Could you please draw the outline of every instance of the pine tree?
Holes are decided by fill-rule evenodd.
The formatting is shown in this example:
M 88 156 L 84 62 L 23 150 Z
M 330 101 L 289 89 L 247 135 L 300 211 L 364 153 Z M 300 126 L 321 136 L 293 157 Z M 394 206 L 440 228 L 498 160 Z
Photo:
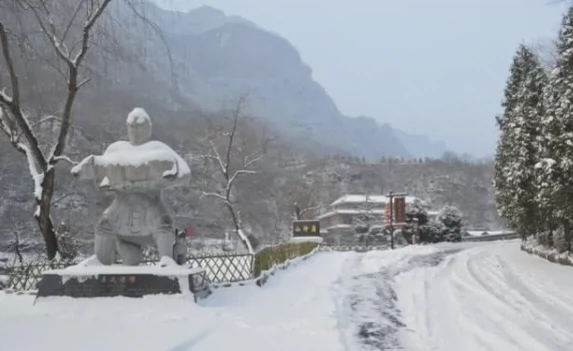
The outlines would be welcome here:
M 551 73 L 549 83 L 545 91 L 544 98 L 547 111 L 542 122 L 540 144 L 541 161 L 538 165 L 538 181 L 540 189 L 538 199 L 544 217 L 551 219 L 548 228 L 551 232 L 559 227 L 564 229 L 558 232 L 566 237 L 559 241 L 566 243 L 566 250 L 570 250 L 570 222 L 573 218 L 573 155 L 573 17 L 573 5 L 564 18 L 557 45 L 557 58 L 556 67 Z
M 514 228 L 519 231 L 524 238 L 537 232 L 541 218 L 537 198 L 538 191 L 535 167 L 539 158 L 539 141 L 541 130 L 541 121 L 544 115 L 543 93 L 547 83 L 547 78 L 543 69 L 534 53 L 522 44 L 518 50 L 514 58 L 505 92 L 505 98 L 503 104 L 504 112 L 497 120 L 501 133 L 496 153 L 495 173 L 496 201 L 500 214 L 507 219 Z
M 512 200 L 511 205 L 511 220 L 523 236 L 528 236 L 534 234 L 542 229 L 540 225 L 543 218 L 540 214 L 537 198 L 538 191 L 535 167 L 539 159 L 539 142 L 541 130 L 541 122 L 545 113 L 543 99 L 544 90 L 547 85 L 547 77 L 537 57 L 528 48 L 522 47 L 520 51 L 524 69 L 524 81 L 517 97 L 519 103 L 512 133 L 512 151 L 513 157 L 509 171 L 509 185 Z
M 503 113 L 495 118 L 500 132 L 500 137 L 498 141 L 495 158 L 495 172 L 494 177 L 496 205 L 500 216 L 509 219 L 511 216 L 511 200 L 509 180 L 509 175 L 512 158 L 512 131 L 518 104 L 518 93 L 524 81 L 522 58 L 518 51 L 514 57 L 510 70 L 510 74 L 504 92 L 504 99 L 502 103 Z

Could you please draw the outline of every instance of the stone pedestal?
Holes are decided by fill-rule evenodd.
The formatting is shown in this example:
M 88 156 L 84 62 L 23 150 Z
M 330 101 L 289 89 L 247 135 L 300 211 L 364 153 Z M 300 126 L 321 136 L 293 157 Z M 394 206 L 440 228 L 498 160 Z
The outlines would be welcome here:
M 181 266 L 170 266 L 166 267 L 154 266 L 135 266 L 131 267 L 116 265 L 110 266 L 94 266 L 90 267 L 72 266 L 65 269 L 46 271 L 43 275 L 38 288 L 37 297 L 64 296 L 76 298 L 105 297 L 123 296 L 136 298 L 148 295 L 165 294 L 193 294 L 196 300 L 204 298 L 210 294 L 210 290 L 205 270 L 201 268 L 189 268 Z
M 319 236 L 293 236 L 290 241 L 293 242 L 312 242 L 316 243 L 321 244 L 324 242 L 323 238 Z

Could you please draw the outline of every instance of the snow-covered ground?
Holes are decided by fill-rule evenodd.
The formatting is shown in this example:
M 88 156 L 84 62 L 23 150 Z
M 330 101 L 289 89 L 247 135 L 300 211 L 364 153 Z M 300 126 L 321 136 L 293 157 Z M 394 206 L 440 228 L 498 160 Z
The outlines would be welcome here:
M 142 299 L 123 298 L 78 300 L 63 298 L 41 299 L 33 305 L 34 297 L 0 294 L 0 350 L 35 350 L 46 349 L 71 350 L 183 350 L 206 351 L 233 349 L 254 351 L 265 350 L 361 351 L 370 350 L 493 350 L 497 351 L 526 350 L 573 350 L 573 269 L 551 263 L 520 251 L 518 241 L 501 242 L 446 244 L 362 253 L 321 252 L 285 271 L 280 271 L 261 288 L 252 285 L 217 289 L 212 296 L 196 305 L 187 297 L 150 297 Z

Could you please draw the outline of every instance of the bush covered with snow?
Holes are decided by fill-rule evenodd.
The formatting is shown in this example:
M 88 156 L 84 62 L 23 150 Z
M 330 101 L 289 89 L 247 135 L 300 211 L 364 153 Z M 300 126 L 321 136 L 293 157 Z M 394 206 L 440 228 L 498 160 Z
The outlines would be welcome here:
M 441 232 L 441 241 L 445 241 L 456 242 L 461 241 L 462 224 L 463 220 L 463 216 L 460 210 L 455 207 L 451 206 L 446 206 L 441 209 L 439 214 L 437 218 L 437 222 L 442 225 Z
M 425 208 L 420 204 L 414 204 L 408 208 L 406 216 L 407 218 L 407 224 L 404 230 L 404 237 L 410 242 L 412 242 L 412 236 L 417 232 L 420 243 L 436 243 L 445 241 L 456 242 L 461 241 L 462 233 L 463 214 L 460 210 L 452 206 L 446 206 L 442 208 L 436 220 L 430 222 Z
M 267 247 L 259 251 L 255 254 L 254 277 L 257 277 L 264 271 L 270 270 L 274 266 L 279 265 L 289 260 L 308 254 L 318 247 L 319 243 L 309 242 L 301 242 L 299 243 L 286 243 L 275 246 Z
M 534 238 L 529 238 L 524 240 L 520 248 L 527 253 L 536 255 L 549 261 L 555 263 L 560 263 L 558 264 L 573 266 L 573 255 L 567 252 L 560 252 L 554 248 L 548 247 L 540 243 L 538 239 Z

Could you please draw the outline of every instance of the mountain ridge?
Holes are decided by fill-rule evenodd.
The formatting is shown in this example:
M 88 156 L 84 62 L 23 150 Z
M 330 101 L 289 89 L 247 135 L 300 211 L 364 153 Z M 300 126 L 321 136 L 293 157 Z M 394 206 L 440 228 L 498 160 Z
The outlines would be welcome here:
M 419 157 L 439 157 L 440 152 L 424 153 L 424 150 L 435 149 L 428 137 L 415 137 L 405 132 L 401 133 L 389 125 L 370 117 L 350 117 L 342 114 L 335 102 L 322 85 L 313 78 L 312 69 L 303 59 L 295 46 L 279 34 L 260 27 L 251 21 L 238 16 L 228 16 L 222 10 L 209 6 L 202 6 L 183 13 L 162 8 L 154 3 L 147 3 L 145 15 L 160 28 L 174 59 L 178 86 L 184 99 L 195 101 L 203 108 L 215 110 L 234 98 L 248 93 L 250 112 L 292 140 L 309 143 L 309 147 L 323 152 L 339 152 L 365 157 L 370 160 L 377 160 L 384 156 Z

